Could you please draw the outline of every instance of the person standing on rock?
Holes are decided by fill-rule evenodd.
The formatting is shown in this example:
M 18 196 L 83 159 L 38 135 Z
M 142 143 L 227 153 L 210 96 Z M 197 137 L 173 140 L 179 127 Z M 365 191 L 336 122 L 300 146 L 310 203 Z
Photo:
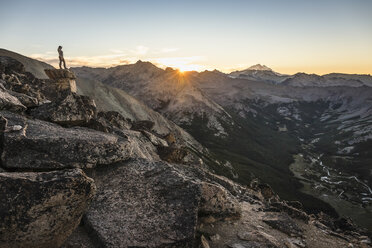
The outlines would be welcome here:
M 59 46 L 57 50 L 59 54 L 59 66 L 61 70 L 62 68 L 62 62 L 64 66 L 64 69 L 68 69 L 66 68 L 66 64 L 63 56 L 62 46 Z

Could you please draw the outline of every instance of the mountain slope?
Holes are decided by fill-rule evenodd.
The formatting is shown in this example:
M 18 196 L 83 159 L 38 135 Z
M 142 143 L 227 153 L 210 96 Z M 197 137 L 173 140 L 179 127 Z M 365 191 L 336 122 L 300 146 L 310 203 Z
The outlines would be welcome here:
M 79 94 L 88 96 L 95 100 L 98 110 L 103 111 L 117 111 L 125 117 L 134 121 L 146 120 L 150 120 L 155 123 L 154 130 L 159 134 L 163 136 L 172 133 L 176 138 L 181 140 L 185 143 L 198 150 L 203 149 L 197 141 L 181 128 L 158 113 L 149 108 L 122 90 L 108 86 L 96 81 L 78 78 L 76 81 Z
M 216 135 L 224 135 L 224 132 L 218 119 L 222 119 L 229 122 L 231 119 L 228 113 L 220 106 L 211 100 L 192 83 L 194 80 L 192 74 L 183 74 L 175 70 L 162 70 L 147 62 L 138 61 L 137 63 L 130 65 L 124 65 L 106 69 L 102 68 L 90 68 L 84 67 L 72 69 L 79 78 L 88 79 L 90 80 L 95 79 L 100 81 L 105 84 L 124 90 L 133 96 L 147 104 L 151 108 L 161 113 L 178 124 L 189 123 L 197 116 L 206 116 L 209 121 L 209 126 L 215 129 Z
M 204 72 L 201 76 L 198 86 L 215 101 L 238 117 L 233 120 L 236 124 L 250 122 L 257 124 L 262 132 L 259 140 L 266 146 L 278 144 L 277 149 L 284 155 L 291 156 L 295 151 L 305 157 L 306 162 L 299 176 L 297 171 L 295 176 L 306 188 L 299 186 L 299 191 L 316 197 L 331 204 L 340 214 L 350 216 L 372 229 L 371 223 L 365 220 L 370 218 L 372 185 L 371 168 L 370 163 L 372 155 L 368 148 L 371 144 L 372 124 L 371 114 L 372 106 L 372 88 L 360 85 L 356 87 L 352 82 L 352 87 L 342 85 L 322 87 L 317 84 L 310 86 L 312 81 L 303 81 L 306 86 L 298 85 L 294 86 L 284 83 L 277 85 L 240 79 L 228 79 L 219 74 L 220 79 L 216 80 L 216 74 L 211 76 L 212 72 Z M 308 207 L 315 209 L 319 207 L 318 202 L 315 206 L 293 191 L 287 190 L 283 191 L 281 182 L 274 178 L 268 178 L 267 174 L 268 170 L 263 173 L 253 168 L 250 169 L 273 186 L 282 196 L 291 198 L 294 194 Z M 277 160 L 276 164 L 271 164 L 272 169 L 279 165 L 282 171 L 290 163 L 276 155 Z M 291 175 L 298 164 L 292 164 L 291 171 L 287 174 L 281 173 L 281 177 L 288 181 L 285 185 L 291 185 Z M 254 141 L 254 135 L 239 134 L 237 137 L 249 139 Z M 243 124 L 242 129 L 256 130 L 253 124 Z M 277 132 L 271 136 L 271 140 L 264 141 L 265 134 L 270 134 L 270 130 Z M 266 158 L 274 154 L 275 148 L 262 153 L 262 157 L 269 153 Z M 280 145 L 280 137 L 290 139 L 284 145 Z M 235 146 L 230 142 L 225 149 Z M 286 153 L 287 146 L 292 147 L 291 151 Z M 240 154 L 249 154 L 251 148 Z M 241 171 L 237 170 L 238 175 L 242 175 Z M 235 147 L 232 152 L 239 150 Z M 263 157 L 258 161 L 264 161 Z M 251 158 L 252 154 L 246 157 Z
M 25 67 L 26 71 L 30 72 L 36 77 L 42 79 L 48 79 L 47 75 L 45 74 L 44 69 L 50 69 L 54 68 L 54 67 L 46 63 L 33 59 L 30 58 L 17 53 L 0 48 L 0 56 L 6 56 L 11 57 L 21 62 Z

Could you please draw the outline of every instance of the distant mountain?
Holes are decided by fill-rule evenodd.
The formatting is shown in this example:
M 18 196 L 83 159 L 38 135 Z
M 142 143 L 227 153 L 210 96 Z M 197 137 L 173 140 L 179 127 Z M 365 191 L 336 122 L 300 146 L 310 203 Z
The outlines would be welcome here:
M 272 71 L 272 69 L 264 65 L 259 64 L 255 64 L 257 65 L 254 65 L 248 68 L 247 70 L 255 70 L 268 71 Z
M 339 79 L 360 81 L 363 82 L 364 85 L 372 87 L 372 76 L 368 74 L 353 74 L 335 73 L 330 73 L 322 76 L 324 77 L 331 80 L 337 80 Z
M 282 83 L 287 85 L 299 87 L 310 87 L 314 86 L 318 87 L 341 86 L 347 86 L 354 87 L 367 86 L 372 87 L 372 76 L 370 75 L 347 74 L 341 73 L 333 73 L 322 75 L 313 74 L 299 73 L 292 75 L 286 75 L 275 72 L 270 68 L 264 65 L 257 64 L 248 68 L 244 70 L 231 72 L 229 75 L 232 78 L 239 78 L 269 83 L 276 84 Z
M 322 87 L 339 86 L 356 87 L 367 86 L 372 87 L 372 77 L 368 75 L 362 75 L 340 74 L 329 74 L 321 76 L 314 74 L 298 73 L 294 75 L 281 82 L 282 84 L 287 85 L 299 87 Z
M 229 74 L 230 77 L 235 78 L 241 78 L 258 81 L 262 81 L 275 84 L 279 83 L 283 81 L 289 77 L 276 72 L 275 72 L 270 68 L 264 65 L 257 64 L 257 65 L 252 66 L 247 69 L 239 71 L 235 71 Z

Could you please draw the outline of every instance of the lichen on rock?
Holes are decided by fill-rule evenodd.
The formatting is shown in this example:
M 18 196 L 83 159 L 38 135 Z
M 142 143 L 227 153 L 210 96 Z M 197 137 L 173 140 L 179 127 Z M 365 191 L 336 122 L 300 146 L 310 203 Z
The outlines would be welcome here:
M 95 191 L 95 186 L 93 180 L 89 178 L 79 169 L 66 170 L 49 172 L 22 172 L 0 173 L 0 248 L 9 248 L 40 248 L 59 247 L 78 225 L 83 214 L 93 198 Z

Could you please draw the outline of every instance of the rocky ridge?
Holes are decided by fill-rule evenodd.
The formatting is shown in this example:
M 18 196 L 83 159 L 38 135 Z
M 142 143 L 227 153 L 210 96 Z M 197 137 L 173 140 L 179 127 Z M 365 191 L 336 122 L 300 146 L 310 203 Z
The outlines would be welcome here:
M 4 86 L 4 92 L 13 95 L 21 94 L 18 99 L 25 96 L 35 99 L 35 104 L 17 108 L 1 100 L 1 171 L 0 176 L 1 197 L 0 206 L 0 247 L 123 247 L 324 247 L 330 247 L 331 243 L 339 247 L 369 247 L 370 241 L 364 232 L 347 220 L 335 220 L 327 216 L 314 216 L 306 214 L 299 203 L 281 201 L 268 185 L 257 182 L 244 186 L 212 173 L 200 162 L 203 158 L 188 150 L 184 153 L 171 134 L 163 136 L 153 130 L 154 123 L 128 120 L 116 112 L 97 112 L 94 101 L 74 93 L 69 89 L 53 91 L 55 80 L 39 80 L 23 70 L 22 64 L 10 58 L 1 58 L 1 82 Z M 169 163 L 162 160 L 163 150 L 174 150 L 177 157 L 168 152 L 166 158 Z

